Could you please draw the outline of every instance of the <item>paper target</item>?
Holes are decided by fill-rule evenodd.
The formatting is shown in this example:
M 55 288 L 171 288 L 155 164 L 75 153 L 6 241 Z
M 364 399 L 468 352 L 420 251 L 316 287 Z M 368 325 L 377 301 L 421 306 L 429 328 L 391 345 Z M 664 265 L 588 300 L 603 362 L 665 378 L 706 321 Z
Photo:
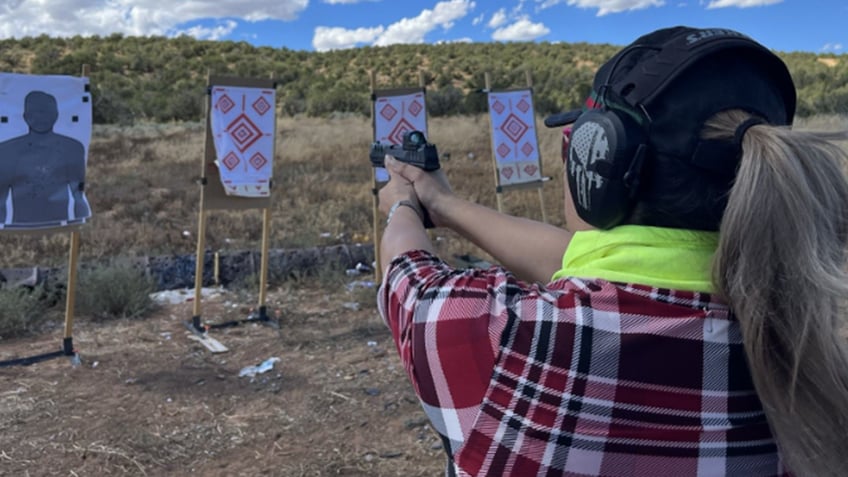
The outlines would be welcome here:
M 385 144 L 401 144 L 404 132 L 414 130 L 422 131 L 429 139 L 427 129 L 427 121 L 425 97 L 423 91 L 410 94 L 393 96 L 376 97 L 375 106 L 375 140 Z M 377 182 L 385 182 L 389 180 L 388 172 L 382 168 L 378 168 L 375 172 Z
M 225 192 L 229 195 L 248 197 L 266 197 L 270 195 L 270 183 L 274 150 L 275 90 L 269 89 L 223 86 L 214 86 L 212 90 L 210 123 L 216 152 L 216 160 Z
M 498 172 L 499 185 L 517 184 L 541 180 L 541 173 L 539 149 L 535 125 L 535 118 L 532 97 L 530 89 L 505 92 L 491 92 L 488 96 L 489 111 L 491 122 L 492 149 Z
M 92 215 L 85 193 L 85 177 L 92 122 L 92 105 L 88 78 L 68 76 L 34 75 L 0 73 L 0 228 L 15 229 L 33 229 L 59 227 L 85 222 Z

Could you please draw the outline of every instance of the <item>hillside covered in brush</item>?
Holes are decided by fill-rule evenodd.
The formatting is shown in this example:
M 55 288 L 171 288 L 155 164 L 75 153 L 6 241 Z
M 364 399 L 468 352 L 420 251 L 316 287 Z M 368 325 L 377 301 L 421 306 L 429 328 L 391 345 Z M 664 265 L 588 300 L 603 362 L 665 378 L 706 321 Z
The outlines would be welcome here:
M 0 72 L 79 75 L 83 64 L 90 66 L 96 123 L 195 121 L 202 118 L 207 74 L 277 79 L 281 114 L 319 116 L 340 112 L 368 115 L 370 111 L 370 72 L 376 73 L 378 88 L 417 86 L 421 77 L 426 81 L 428 110 L 431 117 L 485 112 L 484 73 L 490 73 L 493 89 L 526 87 L 528 72 L 533 83 L 536 112 L 545 114 L 580 105 L 587 94 L 596 68 L 620 48 L 616 45 L 576 43 L 465 43 L 401 45 L 349 49 L 326 52 L 295 51 L 283 48 L 255 47 L 245 42 L 195 40 L 190 37 L 129 37 L 118 34 L 102 37 L 53 38 L 45 36 L 0 40 Z M 799 92 L 798 116 L 848 113 L 848 55 L 778 52 L 790 68 Z

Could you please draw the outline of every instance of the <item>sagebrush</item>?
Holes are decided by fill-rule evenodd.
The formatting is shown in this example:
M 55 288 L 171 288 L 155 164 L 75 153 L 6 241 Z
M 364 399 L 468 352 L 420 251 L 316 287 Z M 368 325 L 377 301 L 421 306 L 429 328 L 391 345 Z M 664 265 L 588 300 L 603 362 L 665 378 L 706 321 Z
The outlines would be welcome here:
M 155 289 L 155 282 L 140 269 L 134 266 L 130 262 L 118 259 L 104 265 L 80 271 L 76 299 L 76 308 L 79 313 L 97 320 L 128 318 L 140 318 L 155 310 L 156 306 L 150 295 Z
M 52 308 L 57 300 L 55 294 L 47 291 L 41 284 L 35 287 L 0 287 L 0 338 L 8 338 L 22 335 L 36 329 L 54 314 Z

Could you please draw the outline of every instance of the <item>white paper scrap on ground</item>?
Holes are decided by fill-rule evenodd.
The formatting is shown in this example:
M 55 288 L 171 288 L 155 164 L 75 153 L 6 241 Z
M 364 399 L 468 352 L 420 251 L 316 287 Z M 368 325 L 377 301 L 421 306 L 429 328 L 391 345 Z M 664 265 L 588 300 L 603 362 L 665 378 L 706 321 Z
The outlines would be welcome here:
M 212 86 L 210 120 L 216 155 L 216 160 L 224 190 L 229 195 L 249 197 L 266 197 L 270 195 L 270 184 L 274 151 L 275 93 L 274 89 L 222 86 Z
M 162 305 L 187 303 L 194 300 L 195 296 L 195 289 L 183 288 L 185 289 L 166 290 L 152 293 L 148 296 L 156 303 Z M 217 288 L 201 288 L 201 298 L 213 298 L 223 294 L 223 289 L 219 287 Z
M 249 366 L 242 369 L 239 374 L 239 377 L 249 376 L 251 377 L 260 374 L 264 373 L 273 369 L 275 363 L 280 361 L 280 358 L 276 357 L 272 357 L 264 361 L 260 364 L 255 366 Z

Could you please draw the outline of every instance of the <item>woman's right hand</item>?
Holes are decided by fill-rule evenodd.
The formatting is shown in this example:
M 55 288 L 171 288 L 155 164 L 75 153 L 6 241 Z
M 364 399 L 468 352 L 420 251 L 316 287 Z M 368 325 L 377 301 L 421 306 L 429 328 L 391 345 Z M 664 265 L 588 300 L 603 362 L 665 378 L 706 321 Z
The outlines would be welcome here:
M 450 209 L 450 203 L 455 197 L 443 169 L 429 172 L 397 160 L 390 156 L 385 159 L 386 168 L 391 170 L 392 175 L 399 175 L 411 183 L 420 202 L 427 210 L 434 225 L 438 227 L 447 225 L 447 216 Z

